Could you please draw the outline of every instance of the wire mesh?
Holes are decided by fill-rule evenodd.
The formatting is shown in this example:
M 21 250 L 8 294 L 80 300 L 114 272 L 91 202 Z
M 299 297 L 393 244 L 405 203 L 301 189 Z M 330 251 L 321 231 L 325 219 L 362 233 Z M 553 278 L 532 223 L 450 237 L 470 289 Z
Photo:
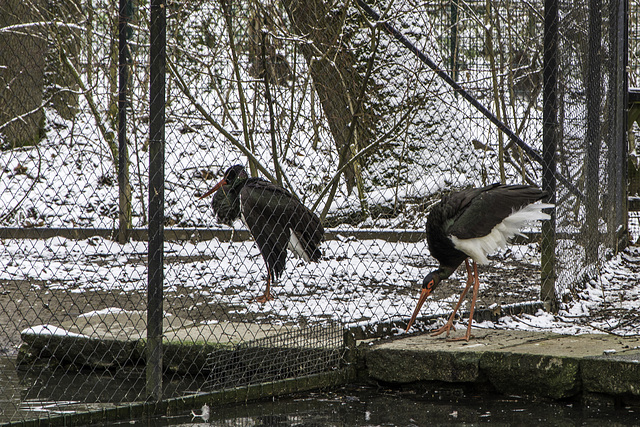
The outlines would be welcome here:
M 214 390 L 227 389 L 254 384 L 262 384 L 284 379 L 303 377 L 325 372 L 327 368 L 338 369 L 344 351 L 343 342 L 343 329 L 335 325 L 321 325 L 302 329 L 285 329 L 269 335 L 225 348 L 215 349 L 207 355 L 206 367 L 209 371 L 206 383 L 207 387 Z
M 343 327 L 367 327 L 410 317 L 423 275 L 436 266 L 424 238 L 427 211 L 448 191 L 500 182 L 542 185 L 545 165 L 533 159 L 408 49 L 400 44 L 356 3 L 282 1 L 240 2 L 190 0 L 166 3 L 166 92 L 164 136 L 163 355 L 165 397 L 310 375 L 340 367 Z M 82 406 L 86 409 L 146 400 L 148 395 L 145 372 L 149 263 L 148 256 L 150 124 L 149 73 L 151 47 L 148 2 L 131 3 L 119 16 L 127 16 L 126 165 L 118 158 L 118 16 L 111 1 L 7 1 L 0 5 L 0 227 L 0 358 L 1 422 L 38 418 Z M 612 0 L 558 2 L 558 122 L 557 173 L 578 189 L 578 193 L 559 182 L 556 195 L 555 296 L 560 300 L 580 299 L 579 288 L 589 281 L 619 240 L 619 181 L 621 148 L 615 145 L 617 79 L 611 70 L 619 70 Z M 536 152 L 543 153 L 544 2 L 455 1 L 371 3 L 383 17 Z M 288 255 L 280 276 L 273 274 L 248 221 L 247 192 L 234 199 L 230 187 L 225 190 L 235 218 L 221 221 L 209 198 L 199 199 L 234 164 L 243 164 L 249 176 L 272 181 L 320 218 L 326 231 L 320 258 L 313 263 Z M 480 308 L 540 300 L 540 225 L 535 223 L 525 231 L 530 239 L 496 253 L 481 271 Z M 462 269 L 441 285 L 421 311 L 429 315 L 449 313 L 465 283 Z M 637 4 L 629 12 L 630 86 L 637 80 Z M 270 278 L 273 301 L 257 302 Z M 265 222 L 279 209 L 266 197 Z M 300 219 L 286 210 L 272 219 L 286 222 Z M 597 5 L 604 13 L 594 18 L 588 11 Z M 4 389 L 2 383 L 22 385 Z

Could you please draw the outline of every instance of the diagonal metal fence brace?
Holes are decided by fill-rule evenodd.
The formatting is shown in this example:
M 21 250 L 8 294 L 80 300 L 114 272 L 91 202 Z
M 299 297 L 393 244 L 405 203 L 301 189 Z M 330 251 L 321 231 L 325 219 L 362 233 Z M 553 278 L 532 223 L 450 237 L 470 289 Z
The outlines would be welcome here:
M 458 93 L 475 107 L 480 112 L 508 136 L 510 140 L 524 150 L 525 153 L 545 168 L 545 164 L 541 155 L 528 145 L 505 124 L 500 120 L 475 98 L 450 77 L 445 71 L 441 69 L 427 56 L 414 45 L 401 33 L 397 29 L 387 22 L 380 20 L 380 15 L 362 0 L 357 0 L 358 5 L 372 18 L 381 24 L 385 30 L 412 52 L 424 63 L 429 67 Z M 552 172 L 557 179 L 578 198 L 583 199 L 584 195 L 580 190 L 565 177 L 554 170 Z

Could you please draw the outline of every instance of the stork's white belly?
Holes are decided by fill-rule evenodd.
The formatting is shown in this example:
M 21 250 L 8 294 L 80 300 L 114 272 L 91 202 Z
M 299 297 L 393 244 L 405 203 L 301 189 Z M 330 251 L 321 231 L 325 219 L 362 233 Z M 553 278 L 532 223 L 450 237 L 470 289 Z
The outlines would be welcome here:
M 449 236 L 453 243 L 455 248 L 466 254 L 479 264 L 484 264 L 488 263 L 487 255 L 492 253 L 506 246 L 509 241 L 516 235 L 522 235 L 519 230 L 527 223 L 533 221 L 551 219 L 550 215 L 540 211 L 543 209 L 554 207 L 552 204 L 540 203 L 537 203 L 528 205 L 517 211 L 515 211 L 494 227 L 488 235 L 482 237 L 467 239 L 461 239 L 452 235 Z
M 304 247 L 300 240 L 296 234 L 293 230 L 289 229 L 290 235 L 288 244 L 288 248 L 297 256 L 307 262 L 311 261 L 309 257 L 305 251 Z
M 250 229 L 245 219 L 243 205 L 242 194 L 241 192 L 238 196 L 240 208 L 240 215 L 242 222 L 247 228 L 248 229 Z

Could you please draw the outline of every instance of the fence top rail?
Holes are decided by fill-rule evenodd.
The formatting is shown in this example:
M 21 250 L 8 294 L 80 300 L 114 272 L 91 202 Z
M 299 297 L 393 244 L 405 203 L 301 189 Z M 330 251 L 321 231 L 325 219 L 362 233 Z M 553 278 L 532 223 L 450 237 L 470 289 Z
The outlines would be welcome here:
M 79 240 L 87 239 L 95 236 L 109 239 L 116 240 L 118 235 L 118 229 L 102 228 L 0 228 L 0 239 L 46 239 L 54 237 L 60 237 Z M 354 238 L 360 240 L 373 240 L 377 239 L 392 242 L 414 243 L 426 240 L 426 232 L 422 230 L 394 229 L 385 230 L 377 229 L 351 229 L 334 228 L 325 230 L 324 240 L 341 240 L 347 238 Z M 215 239 L 238 242 L 252 240 L 251 235 L 247 229 L 221 228 L 217 229 L 197 228 L 164 228 L 164 237 L 165 241 L 203 241 Z M 135 241 L 148 241 L 148 228 L 136 228 L 131 230 L 131 239 Z M 516 238 L 511 242 L 516 244 L 535 241 L 539 238 L 539 232 L 534 231 L 528 232 L 524 231 L 525 237 Z

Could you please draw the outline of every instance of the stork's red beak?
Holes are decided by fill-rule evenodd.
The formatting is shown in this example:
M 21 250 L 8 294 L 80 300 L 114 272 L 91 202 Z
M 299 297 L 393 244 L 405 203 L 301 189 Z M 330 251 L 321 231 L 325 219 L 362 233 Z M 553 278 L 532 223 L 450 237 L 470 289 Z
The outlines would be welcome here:
M 431 292 L 434 286 L 434 282 L 432 280 L 427 286 L 422 288 L 418 303 L 408 324 L 406 330 L 408 332 L 415 320 L 422 306 Z
M 213 187 L 204 194 L 197 199 L 200 200 L 208 196 L 216 191 L 223 186 L 227 184 L 226 178 L 224 178 Z

